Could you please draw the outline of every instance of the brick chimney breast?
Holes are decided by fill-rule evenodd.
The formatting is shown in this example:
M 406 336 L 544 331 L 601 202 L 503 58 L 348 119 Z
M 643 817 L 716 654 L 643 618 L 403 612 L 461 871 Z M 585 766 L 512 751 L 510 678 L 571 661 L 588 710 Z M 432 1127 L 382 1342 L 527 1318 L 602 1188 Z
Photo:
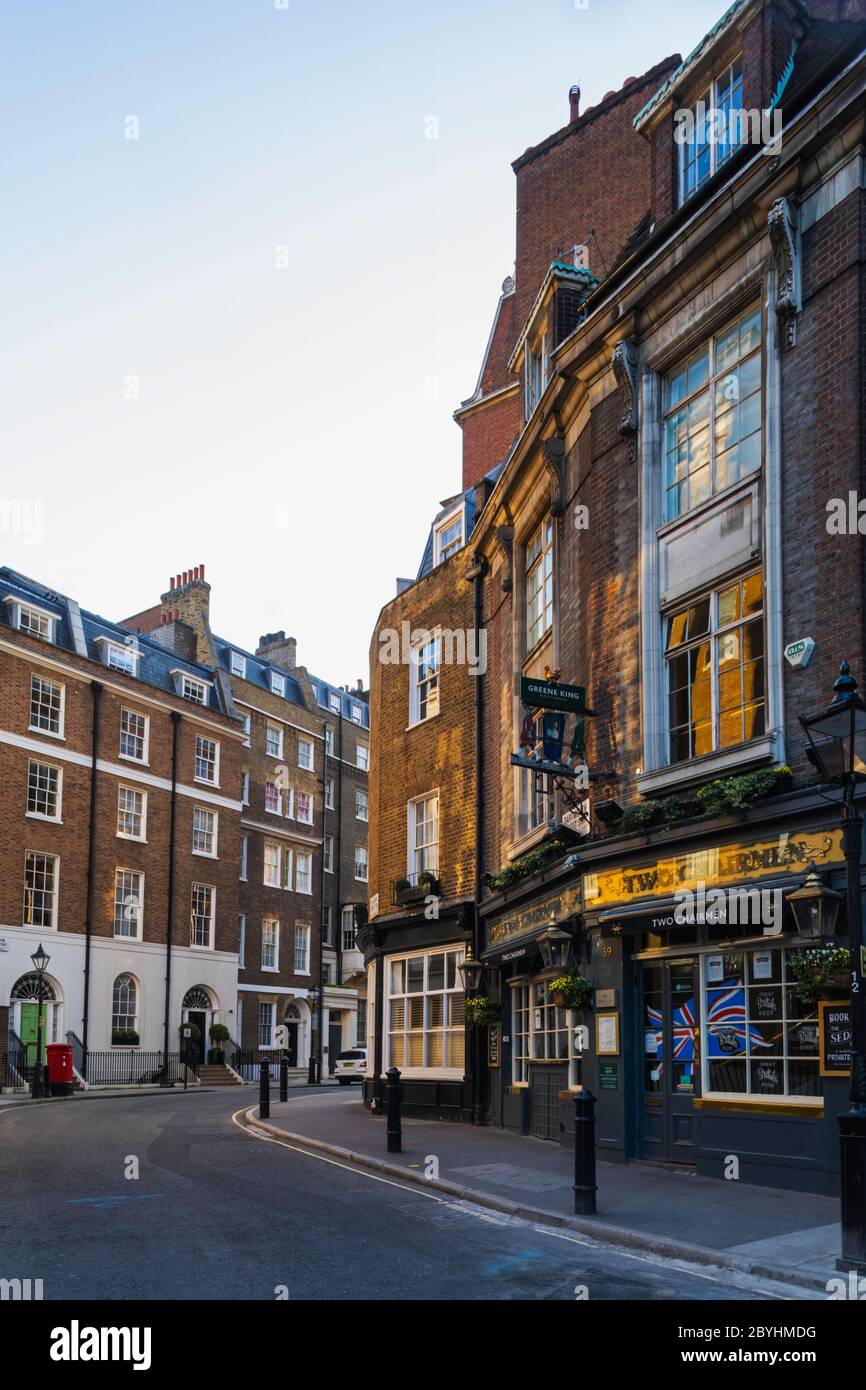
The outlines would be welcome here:
M 195 659 L 206 664 L 210 660 L 209 621 L 210 586 L 204 579 L 204 565 L 199 565 L 170 579 L 169 589 L 161 595 L 161 611 L 166 622 L 180 622 L 195 633 L 196 643 Z

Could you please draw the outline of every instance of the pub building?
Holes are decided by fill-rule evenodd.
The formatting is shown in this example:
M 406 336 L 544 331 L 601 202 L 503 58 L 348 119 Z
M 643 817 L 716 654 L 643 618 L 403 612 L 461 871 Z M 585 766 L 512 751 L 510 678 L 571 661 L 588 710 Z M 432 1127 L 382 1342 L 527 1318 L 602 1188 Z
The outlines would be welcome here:
M 799 1000 L 790 959 L 796 950 L 846 941 L 799 933 L 790 897 L 808 880 L 811 893 L 823 885 L 830 924 L 842 899 L 833 892 L 845 886 L 840 830 L 813 793 L 784 800 L 771 827 L 750 810 L 733 827 L 717 820 L 647 837 L 638 834 L 589 843 L 550 868 L 542 881 L 503 905 L 500 896 L 482 910 L 486 993 L 498 995 L 502 1017 L 488 1055 L 489 1121 L 527 1135 L 573 1145 L 575 1092 L 583 1084 L 596 1096 L 598 1158 L 616 1162 L 643 1160 L 694 1166 L 702 1176 L 724 1177 L 731 1156 L 738 1157 L 741 1181 L 832 1195 L 839 1191 L 837 1114 L 847 1108 L 848 1068 L 844 1047 L 834 1049 L 832 998 L 805 1004 Z M 548 985 L 565 970 L 592 978 L 594 1003 L 582 1013 L 556 1007 Z M 844 988 L 834 995 L 844 1024 L 847 995 Z

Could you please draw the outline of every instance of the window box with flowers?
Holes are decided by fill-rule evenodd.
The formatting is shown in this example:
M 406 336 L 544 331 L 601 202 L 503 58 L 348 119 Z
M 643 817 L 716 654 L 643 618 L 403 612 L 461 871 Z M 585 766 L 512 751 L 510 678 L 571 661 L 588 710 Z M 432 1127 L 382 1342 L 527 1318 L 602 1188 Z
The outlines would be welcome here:
M 788 968 L 796 980 L 796 993 L 802 1004 L 813 1005 L 818 998 L 831 999 L 847 998 L 851 987 L 851 951 L 845 947 L 824 947 L 801 951 L 792 951 L 788 958 Z
M 136 1047 L 140 1045 L 140 1038 L 138 1032 L 132 1029 L 113 1029 L 111 1037 L 111 1046 L 123 1046 Z

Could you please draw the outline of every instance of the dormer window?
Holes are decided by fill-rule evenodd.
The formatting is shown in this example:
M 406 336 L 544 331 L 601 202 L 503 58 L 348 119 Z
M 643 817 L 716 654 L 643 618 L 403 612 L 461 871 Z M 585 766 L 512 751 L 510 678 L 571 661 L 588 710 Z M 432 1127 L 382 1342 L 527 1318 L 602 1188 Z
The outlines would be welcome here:
M 246 677 L 246 658 L 240 653 L 235 651 L 231 651 L 230 658 L 230 666 L 231 674 L 242 679 Z
M 331 711 L 337 714 L 341 714 L 341 700 L 339 695 L 333 692 L 330 696 L 329 706 Z
M 743 143 L 742 115 L 743 109 L 743 71 L 741 58 L 737 58 L 713 80 L 693 106 L 676 111 L 675 116 L 675 138 L 679 146 L 680 204 L 684 203 L 714 175 Z
M 464 506 L 463 502 L 434 526 L 434 565 L 437 565 L 461 549 L 465 543 L 464 528 Z
M 285 677 L 279 673 L 271 672 L 270 680 L 272 693 L 284 697 L 286 688 Z
M 198 705 L 207 706 L 209 702 L 209 692 L 210 682 L 192 676 L 188 673 L 175 668 L 171 673 L 174 680 L 177 693 L 185 700 Z
M 529 421 L 538 405 L 547 383 L 549 372 L 548 334 L 544 333 L 533 348 L 527 343 L 524 360 L 525 382 L 525 419 Z
M 24 603 L 9 595 L 4 601 L 8 607 L 10 624 L 22 633 L 50 643 L 55 643 L 55 628 L 58 616 L 48 610 L 29 603 Z
M 103 637 L 98 637 L 96 641 L 103 664 L 110 669 L 117 670 L 135 676 L 137 672 L 137 664 L 140 654 L 137 645 L 132 641 L 122 643 Z

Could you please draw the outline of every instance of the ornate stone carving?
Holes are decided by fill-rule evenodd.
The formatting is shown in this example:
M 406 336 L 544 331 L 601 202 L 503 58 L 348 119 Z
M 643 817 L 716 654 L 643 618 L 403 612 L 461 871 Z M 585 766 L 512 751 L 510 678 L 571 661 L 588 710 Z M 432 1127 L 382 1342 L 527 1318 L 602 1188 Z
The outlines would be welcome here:
M 542 448 L 543 461 L 550 477 L 551 493 L 551 513 L 555 516 L 561 515 L 565 505 L 565 451 L 564 438 L 560 433 L 544 441 Z
M 625 409 L 618 431 L 629 441 L 629 463 L 635 462 L 638 425 L 638 380 L 637 371 L 638 355 L 634 341 L 623 339 L 616 344 L 612 356 L 612 365 L 618 386 L 623 396 Z
M 774 257 L 776 273 L 776 309 L 782 343 L 785 348 L 791 348 L 796 342 L 796 318 L 802 306 L 800 255 L 797 216 L 796 208 L 783 196 L 774 201 L 768 213 L 768 228 Z
M 504 568 L 501 581 L 502 590 L 508 592 L 513 588 L 513 545 L 514 527 L 509 525 L 500 525 L 495 528 L 495 541 L 504 561 Z

